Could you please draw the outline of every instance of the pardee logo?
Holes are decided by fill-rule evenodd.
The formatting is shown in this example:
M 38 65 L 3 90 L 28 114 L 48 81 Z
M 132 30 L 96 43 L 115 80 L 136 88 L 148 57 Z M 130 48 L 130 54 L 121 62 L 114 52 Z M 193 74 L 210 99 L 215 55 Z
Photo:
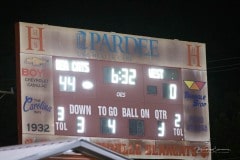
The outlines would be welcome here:
M 187 87 L 191 90 L 201 90 L 204 86 L 206 83 L 206 82 L 199 81 L 195 81 L 185 80 L 184 82 Z

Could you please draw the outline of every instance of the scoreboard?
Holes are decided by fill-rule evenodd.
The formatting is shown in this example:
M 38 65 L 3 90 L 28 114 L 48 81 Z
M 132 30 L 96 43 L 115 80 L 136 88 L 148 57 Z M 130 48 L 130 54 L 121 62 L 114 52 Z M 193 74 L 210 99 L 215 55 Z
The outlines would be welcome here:
M 205 44 L 201 43 L 128 35 L 111 32 L 103 32 L 20 22 L 16 24 L 17 46 L 16 56 L 17 60 L 18 102 L 19 136 L 21 143 L 31 143 L 39 141 L 73 137 L 83 137 L 93 142 L 133 158 L 160 158 L 190 159 L 194 158 L 203 159 L 211 159 L 210 152 L 210 138 L 208 110 Z
M 183 138 L 182 119 L 183 111 L 181 105 L 181 96 L 180 70 L 176 68 L 171 68 L 147 65 L 132 64 L 126 63 L 92 60 L 64 58 L 54 57 L 53 60 L 54 71 L 53 76 L 53 81 L 56 82 L 53 87 L 55 110 L 55 134 L 64 135 L 104 137 L 129 138 L 140 139 L 144 138 L 151 139 L 169 139 L 180 140 Z M 91 125 L 88 125 L 89 122 L 95 122 Z

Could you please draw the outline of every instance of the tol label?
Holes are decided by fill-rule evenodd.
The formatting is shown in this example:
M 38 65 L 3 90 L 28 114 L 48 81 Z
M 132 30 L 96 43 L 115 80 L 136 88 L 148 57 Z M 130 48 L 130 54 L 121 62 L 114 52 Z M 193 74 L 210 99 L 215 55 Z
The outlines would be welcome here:
M 66 126 L 66 122 L 55 122 L 56 128 L 56 130 L 65 131 L 67 131 L 68 130 Z

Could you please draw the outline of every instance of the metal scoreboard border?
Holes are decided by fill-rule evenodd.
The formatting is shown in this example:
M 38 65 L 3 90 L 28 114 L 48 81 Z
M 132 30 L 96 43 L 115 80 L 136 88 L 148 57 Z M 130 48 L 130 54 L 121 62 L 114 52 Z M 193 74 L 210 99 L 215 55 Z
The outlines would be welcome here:
M 191 42 L 175 40 L 162 39 L 151 37 L 147 37 L 89 30 L 60 27 L 42 24 L 38 24 L 19 22 L 16 26 L 17 87 L 19 134 L 19 142 L 24 144 L 48 140 L 63 139 L 70 136 L 55 135 L 54 112 L 55 109 L 53 96 L 54 92 L 53 75 L 53 57 L 63 57 L 67 59 L 72 59 L 76 58 L 88 60 L 96 60 L 120 63 L 147 65 L 176 68 L 180 69 L 181 78 L 182 106 L 183 116 L 181 120 L 184 134 L 182 140 L 132 139 L 120 138 L 116 137 L 111 138 L 91 137 L 85 136 L 90 141 L 99 144 L 107 148 L 118 152 L 132 158 L 146 158 L 153 159 L 157 158 L 162 159 L 166 158 L 185 159 L 211 159 L 211 151 L 208 105 L 207 77 L 206 68 L 206 52 L 204 43 Z M 180 130 L 177 126 L 174 131 L 180 134 Z

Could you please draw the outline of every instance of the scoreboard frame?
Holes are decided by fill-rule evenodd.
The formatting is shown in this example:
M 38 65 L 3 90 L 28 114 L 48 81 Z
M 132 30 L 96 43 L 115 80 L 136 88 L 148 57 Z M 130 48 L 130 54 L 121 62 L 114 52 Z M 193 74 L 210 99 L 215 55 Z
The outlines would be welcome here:
M 18 128 L 19 143 L 23 144 L 49 140 L 81 137 L 132 158 L 164 159 L 168 158 L 183 159 L 211 159 L 211 151 L 208 105 L 208 100 L 205 44 L 201 43 L 124 34 L 54 26 L 50 25 L 19 22 L 15 25 L 16 35 L 16 58 L 17 80 Z

